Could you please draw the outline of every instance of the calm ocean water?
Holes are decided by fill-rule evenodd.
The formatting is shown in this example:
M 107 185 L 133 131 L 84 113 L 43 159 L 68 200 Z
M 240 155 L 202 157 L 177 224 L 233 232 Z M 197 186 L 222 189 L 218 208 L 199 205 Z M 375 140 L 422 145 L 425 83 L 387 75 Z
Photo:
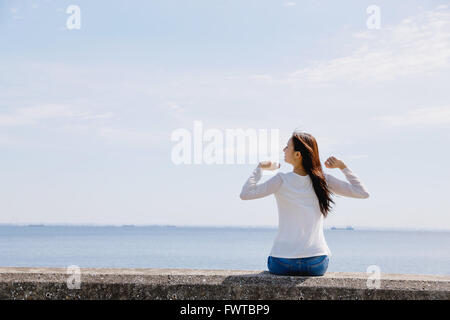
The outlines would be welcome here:
M 170 227 L 150 226 L 146 227 L 48 226 L 0 226 L 0 266 L 37 267 L 67 267 L 72 264 L 82 267 L 94 267 L 167 268 L 222 269 L 256 270 L 267 270 L 267 258 L 277 229 L 264 228 Z M 378 265 L 382 273 L 450 274 L 450 232 L 410 231 L 325 230 L 325 237 L 333 255 L 330 260 L 328 272 L 366 272 L 368 265 Z

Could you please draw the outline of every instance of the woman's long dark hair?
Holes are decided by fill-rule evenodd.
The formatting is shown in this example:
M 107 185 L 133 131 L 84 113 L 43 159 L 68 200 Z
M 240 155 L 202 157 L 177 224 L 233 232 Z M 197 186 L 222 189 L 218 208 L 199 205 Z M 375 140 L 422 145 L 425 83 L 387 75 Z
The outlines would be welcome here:
M 325 218 L 331 210 L 331 204 L 335 204 L 331 197 L 331 192 L 329 189 L 322 170 L 319 154 L 318 146 L 315 138 L 311 135 L 307 133 L 294 131 L 292 138 L 294 149 L 294 151 L 300 151 L 302 158 L 302 163 L 303 167 L 311 178 L 314 190 L 319 201 L 320 209 Z

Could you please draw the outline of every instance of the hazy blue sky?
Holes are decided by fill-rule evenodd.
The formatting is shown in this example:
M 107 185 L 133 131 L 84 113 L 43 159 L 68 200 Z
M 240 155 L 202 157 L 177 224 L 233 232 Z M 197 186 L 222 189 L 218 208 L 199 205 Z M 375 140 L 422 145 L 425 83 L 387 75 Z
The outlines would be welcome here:
M 269 0 L 124 1 L 0 0 L 0 223 L 152 224 L 277 226 L 277 210 L 274 196 L 252 201 L 239 200 L 241 187 L 253 170 L 255 164 L 213 165 L 175 165 L 171 160 L 171 133 L 178 128 L 193 129 L 193 120 L 200 120 L 206 129 L 280 129 L 280 149 L 294 129 L 300 128 L 313 134 L 318 140 L 322 163 L 331 155 L 341 158 L 363 181 L 372 196 L 368 200 L 337 198 L 334 212 L 325 221 L 325 226 L 340 225 L 377 227 L 450 229 L 449 198 L 450 86 L 450 7 L 443 1 L 286 1 Z M 78 5 L 81 10 L 81 30 L 69 30 L 66 25 L 68 5 Z M 381 11 L 381 29 L 370 29 L 366 26 L 368 5 L 377 4 Z M 344 180 L 340 170 L 324 170 Z M 292 171 L 291 165 L 282 163 L 281 172 Z

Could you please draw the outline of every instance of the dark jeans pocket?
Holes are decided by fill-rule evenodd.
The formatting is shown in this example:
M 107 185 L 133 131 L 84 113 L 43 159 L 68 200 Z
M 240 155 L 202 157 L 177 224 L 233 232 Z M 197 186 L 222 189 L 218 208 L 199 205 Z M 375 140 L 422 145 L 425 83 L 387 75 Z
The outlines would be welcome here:
M 269 256 L 268 259 L 268 269 L 270 273 L 281 275 L 290 275 L 292 272 L 292 264 L 289 262 L 280 258 L 273 257 Z
M 312 276 L 320 276 L 324 275 L 328 267 L 329 260 L 329 256 L 323 255 L 325 256 L 320 256 L 312 258 L 307 262 L 307 267 L 308 273 Z

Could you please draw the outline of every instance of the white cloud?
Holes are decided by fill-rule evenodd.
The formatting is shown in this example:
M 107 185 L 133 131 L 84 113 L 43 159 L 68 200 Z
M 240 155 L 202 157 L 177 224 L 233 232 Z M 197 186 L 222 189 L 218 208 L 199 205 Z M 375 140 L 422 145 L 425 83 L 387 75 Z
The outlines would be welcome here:
M 179 104 L 172 102 L 167 102 L 167 107 L 172 111 L 176 113 L 183 113 L 185 111 L 184 108 L 182 108 Z
M 267 74 L 257 74 L 249 76 L 249 79 L 254 80 L 258 80 L 267 81 L 269 82 L 273 80 L 273 77 L 271 75 Z
M 13 145 L 17 145 L 19 142 L 16 138 L 8 135 L 0 134 L 0 146 L 6 146 Z
M 136 146 L 151 146 L 157 144 L 166 143 L 170 143 L 169 134 L 159 133 L 147 130 L 140 130 L 132 128 L 122 128 L 104 127 L 100 127 L 97 131 L 98 136 L 110 142 Z
M 369 158 L 369 155 L 365 154 L 355 154 L 353 155 L 343 156 L 344 159 L 365 159 Z
M 392 126 L 435 126 L 450 125 L 450 106 L 440 106 L 442 107 L 424 108 L 416 109 L 412 110 L 405 114 L 395 115 L 388 115 L 372 118 L 375 120 L 380 121 L 385 124 Z
M 450 12 L 447 6 L 439 6 L 434 10 L 423 12 L 417 15 L 403 20 L 397 25 L 383 27 L 379 30 L 369 30 L 354 34 L 354 38 L 360 42 L 359 47 L 349 55 L 325 61 L 314 62 L 313 65 L 299 70 L 290 75 L 290 81 L 304 80 L 315 83 L 334 81 L 355 81 L 370 80 L 375 81 L 392 79 L 403 76 L 424 75 L 450 68 Z
M 13 112 L 4 114 L 0 114 L 0 126 L 19 126 L 37 124 L 39 121 L 53 119 L 72 119 L 89 120 L 94 119 L 109 118 L 114 115 L 110 112 L 99 114 L 95 114 L 89 111 L 81 111 L 74 107 L 66 105 L 50 104 L 46 105 L 19 108 Z
M 92 121 L 90 120 L 105 119 L 115 116 L 112 112 L 98 113 L 67 105 L 61 105 L 52 104 L 46 105 L 19 108 L 9 113 L 0 114 L 0 127 L 12 127 L 33 125 L 48 120 L 54 120 L 58 121 L 56 128 L 62 129 L 66 133 L 88 136 L 91 137 L 96 136 L 108 143 L 121 144 L 144 147 L 148 146 L 152 146 L 163 143 L 168 143 L 169 139 L 167 134 L 162 133 L 149 130 L 140 130 L 132 128 L 125 128 L 106 126 L 101 122 Z M 13 145 L 20 141 L 11 136 L 0 136 L 0 145 Z
M 185 109 L 175 102 L 170 101 L 166 103 L 166 106 L 169 110 L 169 114 L 173 117 L 179 120 L 185 120 Z
M 284 7 L 288 7 L 295 6 L 296 3 L 291 1 L 287 2 L 286 1 L 283 5 Z
M 103 119 L 110 118 L 114 116 L 114 113 L 110 112 L 106 112 L 106 113 L 99 114 L 95 114 L 87 113 L 82 116 L 82 118 L 87 120 L 96 119 Z

